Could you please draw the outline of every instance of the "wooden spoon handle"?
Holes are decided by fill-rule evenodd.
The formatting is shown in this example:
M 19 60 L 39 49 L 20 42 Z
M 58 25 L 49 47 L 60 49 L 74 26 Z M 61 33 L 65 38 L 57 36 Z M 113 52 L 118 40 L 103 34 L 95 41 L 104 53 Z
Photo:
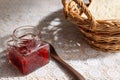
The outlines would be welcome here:
M 85 80 L 85 78 L 79 73 L 69 65 L 65 62 L 59 57 L 57 56 L 51 55 L 52 58 L 58 62 L 64 67 L 73 75 L 75 76 L 73 77 L 77 78 L 74 80 Z

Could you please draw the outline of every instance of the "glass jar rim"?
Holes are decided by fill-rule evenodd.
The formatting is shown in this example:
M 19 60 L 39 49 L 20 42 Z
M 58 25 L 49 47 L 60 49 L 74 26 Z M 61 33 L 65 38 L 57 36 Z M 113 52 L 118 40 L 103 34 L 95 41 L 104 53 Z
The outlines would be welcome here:
M 35 29 L 35 26 L 31 26 L 27 25 L 28 26 L 21 26 L 17 28 L 13 31 L 13 36 L 12 36 L 14 40 L 18 40 L 21 36 L 20 35 L 18 38 L 16 33 L 24 29 L 30 29 L 34 31 L 34 32 L 35 33 L 31 32 L 28 33 L 35 34 L 37 37 L 39 34 L 39 33 L 38 29 Z

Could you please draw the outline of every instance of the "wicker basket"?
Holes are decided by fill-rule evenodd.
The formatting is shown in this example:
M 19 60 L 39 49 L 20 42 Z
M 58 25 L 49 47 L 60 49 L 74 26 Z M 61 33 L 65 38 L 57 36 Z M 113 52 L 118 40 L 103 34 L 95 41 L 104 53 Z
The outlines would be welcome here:
M 64 12 L 65 18 L 78 26 L 78 28 L 84 36 L 85 40 L 93 47 L 97 49 L 100 49 L 101 50 L 113 52 L 120 51 L 120 20 L 115 19 L 113 20 L 96 20 L 93 15 L 92 15 L 88 9 L 88 7 L 92 1 L 93 0 L 89 0 L 90 3 L 86 5 L 82 0 L 70 0 L 68 3 L 66 0 L 62 0 L 62 1 L 64 8 Z M 83 13 L 87 16 L 85 17 L 81 17 L 82 13 Z

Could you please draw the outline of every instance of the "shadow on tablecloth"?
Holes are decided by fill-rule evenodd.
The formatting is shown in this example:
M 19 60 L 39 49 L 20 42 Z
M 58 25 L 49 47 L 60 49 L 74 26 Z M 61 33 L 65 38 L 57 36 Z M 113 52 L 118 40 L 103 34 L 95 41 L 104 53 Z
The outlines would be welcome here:
M 84 40 L 83 37 L 80 32 L 75 25 L 66 20 L 64 17 L 62 9 L 52 13 L 44 18 L 44 19 L 40 21 L 37 27 L 40 31 L 41 33 L 42 39 L 47 41 L 54 45 L 54 46 L 56 49 L 56 50 L 61 57 L 62 58 L 66 60 L 86 60 L 90 58 L 94 58 L 101 57 L 101 58 L 106 56 L 110 54 L 107 54 L 101 51 L 98 51 L 92 48 L 88 45 L 87 44 Z

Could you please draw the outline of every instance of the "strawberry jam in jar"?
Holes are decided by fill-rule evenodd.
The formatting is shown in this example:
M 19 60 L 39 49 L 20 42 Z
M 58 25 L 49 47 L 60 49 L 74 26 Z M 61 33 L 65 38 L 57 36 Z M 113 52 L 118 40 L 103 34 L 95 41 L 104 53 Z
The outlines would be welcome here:
M 39 36 L 38 37 L 39 31 L 35 30 L 34 27 L 20 27 L 16 29 L 15 29 L 13 33 L 12 40 L 9 40 L 8 43 L 8 56 L 9 62 L 17 68 L 20 69 L 18 70 L 24 74 L 28 74 L 32 72 L 40 67 L 44 66 L 45 65 L 49 62 L 50 58 L 49 52 L 50 54 L 49 48 L 49 44 L 41 40 Z

